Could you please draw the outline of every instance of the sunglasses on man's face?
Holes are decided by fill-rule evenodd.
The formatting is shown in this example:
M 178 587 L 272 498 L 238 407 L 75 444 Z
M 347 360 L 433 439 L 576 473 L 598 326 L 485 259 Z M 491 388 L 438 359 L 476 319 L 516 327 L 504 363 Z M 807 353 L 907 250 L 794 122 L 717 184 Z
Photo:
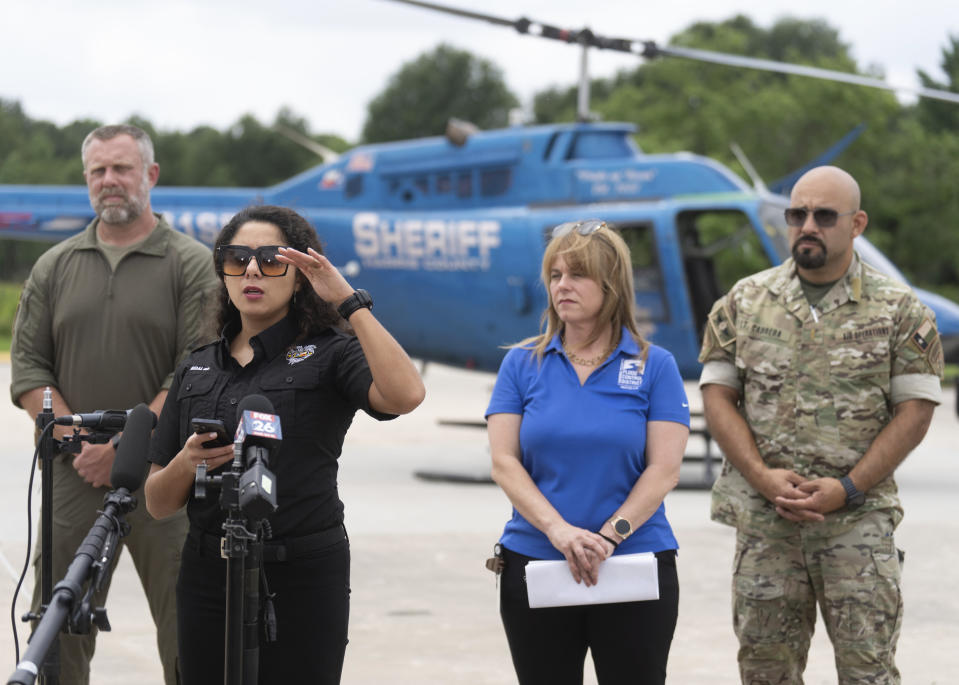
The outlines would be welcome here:
M 606 222 L 598 219 L 590 219 L 581 221 L 563 223 L 555 227 L 552 232 L 552 239 L 564 236 L 574 231 L 583 236 L 587 236 L 602 228 L 607 226 Z
M 834 209 L 828 208 L 817 208 L 812 211 L 814 221 L 819 228 L 827 228 L 835 226 L 840 216 L 846 216 L 855 214 L 857 210 L 841 213 Z M 805 223 L 811 210 L 804 207 L 795 208 L 791 207 L 784 210 L 784 214 L 787 225 L 794 227 L 802 227 Z
M 216 252 L 216 259 L 224 276 L 242 276 L 246 274 L 251 258 L 255 257 L 258 269 L 264 277 L 280 277 L 286 275 L 289 265 L 277 260 L 278 250 L 281 246 L 264 246 L 253 248 L 241 245 L 226 245 L 217 247 Z

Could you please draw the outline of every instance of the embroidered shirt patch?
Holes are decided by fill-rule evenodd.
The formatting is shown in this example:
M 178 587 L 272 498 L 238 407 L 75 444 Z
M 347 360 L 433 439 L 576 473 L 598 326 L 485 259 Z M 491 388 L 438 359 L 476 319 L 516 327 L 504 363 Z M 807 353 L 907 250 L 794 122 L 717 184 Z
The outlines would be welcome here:
M 304 346 L 297 346 L 290 349 L 287 353 L 286 358 L 289 364 L 293 365 L 303 361 L 311 356 L 315 353 L 316 347 L 315 345 L 308 345 Z
M 639 388 L 642 384 L 645 367 L 645 359 L 623 359 L 621 361 L 618 379 L 618 384 L 621 388 L 634 390 Z

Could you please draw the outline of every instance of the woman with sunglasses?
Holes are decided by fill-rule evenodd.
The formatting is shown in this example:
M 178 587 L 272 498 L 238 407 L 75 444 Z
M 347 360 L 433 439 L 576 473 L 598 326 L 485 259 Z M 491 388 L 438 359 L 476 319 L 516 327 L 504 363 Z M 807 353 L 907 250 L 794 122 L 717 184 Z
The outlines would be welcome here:
M 678 610 L 677 544 L 665 515 L 663 498 L 676 484 L 688 434 L 689 409 L 677 365 L 669 352 L 645 341 L 637 329 L 630 253 L 623 239 L 602 221 L 593 220 L 558 225 L 542 259 L 542 279 L 548 294 L 544 332 L 512 346 L 502 363 L 487 412 L 493 476 L 515 506 L 499 543 L 502 569 L 500 611 L 520 685 L 582 683 L 585 652 L 590 649 L 599 684 L 663 683 Z M 532 560 L 564 560 L 574 581 L 589 586 L 602 584 L 601 567 L 610 556 L 655 552 L 659 590 L 659 600 L 529 608 L 525 565 Z
M 230 471 L 232 445 L 205 447 L 215 433 L 193 433 L 192 419 L 220 419 L 231 436 L 238 423 L 237 408 L 246 395 L 265 395 L 281 422 L 282 442 L 268 465 L 275 475 L 277 510 L 267 517 L 271 537 L 264 542 L 262 570 L 273 598 L 277 640 L 267 641 L 261 624 L 259 651 L 259 683 L 339 683 L 346 643 L 349 605 L 349 545 L 343 525 L 343 506 L 337 494 L 337 460 L 354 413 L 359 409 L 382 421 L 413 410 L 423 399 L 425 390 L 417 371 L 401 347 L 373 316 L 369 294 L 354 290 L 323 254 L 315 231 L 303 217 L 285 207 L 259 206 L 240 211 L 223 229 L 215 242 L 214 259 L 221 284 L 217 294 L 219 339 L 194 351 L 177 369 L 156 430 L 150 454 L 151 470 L 145 487 L 148 510 L 156 518 L 168 516 L 186 504 L 190 523 L 177 586 L 179 664 L 183 683 L 205 685 L 224 682 L 226 568 L 219 549 L 226 513 L 214 488 L 202 500 L 194 495 L 195 472 L 202 463 L 214 476 Z

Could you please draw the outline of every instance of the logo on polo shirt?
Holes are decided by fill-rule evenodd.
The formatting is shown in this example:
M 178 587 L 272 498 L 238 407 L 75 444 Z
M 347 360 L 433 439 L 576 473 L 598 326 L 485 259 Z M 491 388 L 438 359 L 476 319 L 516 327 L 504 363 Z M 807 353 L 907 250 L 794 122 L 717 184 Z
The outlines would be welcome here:
M 211 367 L 207 366 L 203 366 L 195 365 L 188 370 L 191 371 L 209 371 Z
M 619 387 L 630 390 L 638 389 L 642 384 L 645 367 L 645 360 L 639 359 L 621 359 L 618 381 Z
M 293 365 L 303 361 L 311 356 L 315 353 L 316 347 L 315 345 L 308 345 L 304 346 L 297 346 L 290 349 L 287 353 L 286 358 L 289 364 Z

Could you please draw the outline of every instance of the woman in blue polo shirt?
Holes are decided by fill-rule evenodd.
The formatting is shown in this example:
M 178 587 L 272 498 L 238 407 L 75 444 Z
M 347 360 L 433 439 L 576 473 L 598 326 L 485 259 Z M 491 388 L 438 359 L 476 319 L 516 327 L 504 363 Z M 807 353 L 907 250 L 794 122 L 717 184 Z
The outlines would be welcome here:
M 678 610 L 677 543 L 665 515 L 664 497 L 677 483 L 689 425 L 689 408 L 677 365 L 669 352 L 645 341 L 636 328 L 633 281 L 629 248 L 617 233 L 598 219 L 557 226 L 543 257 L 542 278 L 549 295 L 545 332 L 514 345 L 501 365 L 487 413 L 493 477 L 515 506 L 500 540 L 504 564 L 499 607 L 520 685 L 582 683 L 585 654 L 590 649 L 600 685 L 619 683 L 663 683 Z M 610 555 L 655 552 L 659 568 L 659 600 L 530 609 L 524 573 L 527 562 L 536 559 L 566 560 L 575 582 L 596 585 L 600 566 Z

